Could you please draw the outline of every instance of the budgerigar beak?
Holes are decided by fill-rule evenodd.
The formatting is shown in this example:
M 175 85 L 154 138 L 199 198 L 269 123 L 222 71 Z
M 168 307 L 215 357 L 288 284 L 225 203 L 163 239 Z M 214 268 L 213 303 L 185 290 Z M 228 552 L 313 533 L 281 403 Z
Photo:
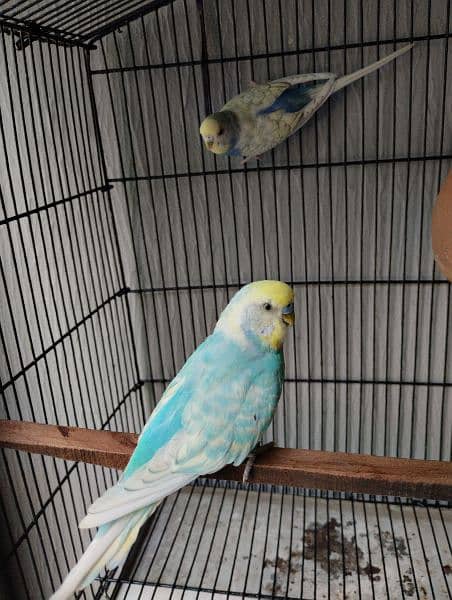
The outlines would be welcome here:
M 294 307 L 294 303 L 290 303 L 282 309 L 282 318 L 284 322 L 288 325 L 293 325 L 295 321 Z

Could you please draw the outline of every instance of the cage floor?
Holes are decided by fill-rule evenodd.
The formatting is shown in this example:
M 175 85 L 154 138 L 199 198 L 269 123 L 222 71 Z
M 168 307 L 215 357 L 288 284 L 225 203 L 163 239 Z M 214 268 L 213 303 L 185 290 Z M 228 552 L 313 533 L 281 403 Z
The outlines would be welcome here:
M 164 503 L 150 526 L 127 583 L 120 584 L 115 598 L 131 600 L 195 598 L 201 600 L 215 596 L 236 596 L 253 598 L 348 599 L 450 598 L 452 587 L 452 514 L 449 509 L 413 501 L 366 501 L 362 498 L 340 499 L 314 497 L 305 491 L 256 488 L 251 491 L 203 485 L 184 489 Z

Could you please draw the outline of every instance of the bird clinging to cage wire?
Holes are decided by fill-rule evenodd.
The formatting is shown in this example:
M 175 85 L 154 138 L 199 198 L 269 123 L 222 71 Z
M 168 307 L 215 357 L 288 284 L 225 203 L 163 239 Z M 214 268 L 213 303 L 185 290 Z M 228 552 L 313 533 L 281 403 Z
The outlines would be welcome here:
M 372 64 L 351 74 L 339 77 L 331 73 L 317 73 L 290 76 L 262 84 L 253 84 L 251 88 L 228 101 L 221 110 L 205 118 L 200 127 L 200 133 L 208 150 L 216 154 L 243 157 L 243 163 L 253 158 L 258 158 L 265 152 L 275 147 L 302 127 L 331 95 L 350 84 L 385 65 L 412 48 L 413 44 L 409 44 Z
M 249 471 L 255 456 L 255 449 L 270 423 L 280 395 L 284 373 L 282 346 L 288 326 L 294 323 L 293 291 L 286 283 L 266 280 L 250 283 L 236 293 L 221 315 L 213 333 L 199 346 L 167 388 L 140 435 L 138 444 L 120 480 L 91 505 L 86 516 L 80 523 L 81 528 L 99 527 L 97 534 L 81 558 L 50 600 L 62 600 L 71 597 L 73 592 L 90 584 L 104 567 L 110 570 L 122 565 L 142 525 L 165 497 L 193 481 L 199 476 L 215 472 L 228 464 L 240 465 L 249 456 L 244 478 Z

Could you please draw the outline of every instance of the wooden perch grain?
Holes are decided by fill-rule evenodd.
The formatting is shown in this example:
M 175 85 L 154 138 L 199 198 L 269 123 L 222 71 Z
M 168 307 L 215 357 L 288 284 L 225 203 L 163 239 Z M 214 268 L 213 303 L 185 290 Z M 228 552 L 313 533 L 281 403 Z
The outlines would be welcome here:
M 335 452 L 287 449 L 274 447 L 258 457 L 251 473 L 250 482 L 382 495 L 419 498 L 452 500 L 452 462 L 391 458 Z M 43 454 L 73 461 L 81 461 L 117 469 L 124 469 L 137 442 L 137 434 L 40 424 L 28 422 L 0 421 L 0 446 L 35 453 Z M 243 471 L 242 467 L 227 467 L 212 476 L 212 478 L 241 481 Z

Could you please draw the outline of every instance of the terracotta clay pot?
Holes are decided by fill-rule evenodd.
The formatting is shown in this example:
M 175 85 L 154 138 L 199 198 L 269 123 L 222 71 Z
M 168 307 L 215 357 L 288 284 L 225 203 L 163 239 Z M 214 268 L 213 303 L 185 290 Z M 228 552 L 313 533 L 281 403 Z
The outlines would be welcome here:
M 432 223 L 431 227 L 432 239 L 432 246 L 435 260 L 442 274 L 450 281 L 452 281 L 452 170 L 451 170 L 441 189 L 432 212 Z

